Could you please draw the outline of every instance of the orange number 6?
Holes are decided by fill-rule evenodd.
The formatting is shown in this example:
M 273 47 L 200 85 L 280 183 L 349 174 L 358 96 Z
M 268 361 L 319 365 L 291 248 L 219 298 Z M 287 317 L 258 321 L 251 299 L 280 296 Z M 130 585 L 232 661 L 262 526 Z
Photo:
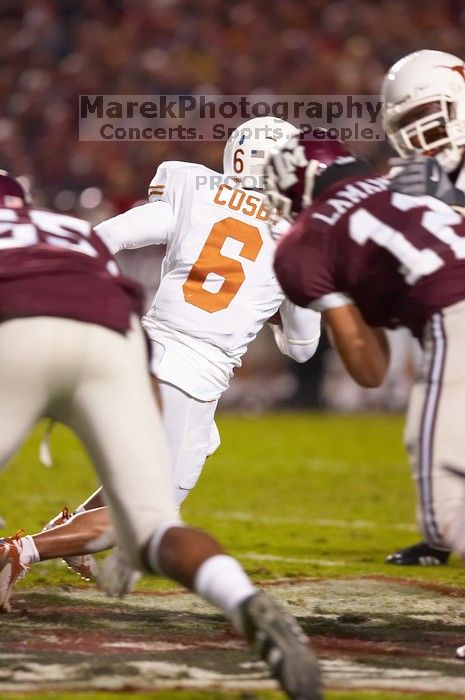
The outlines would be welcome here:
M 245 279 L 243 267 L 240 262 L 221 254 L 221 248 L 228 237 L 239 241 L 243 244 L 240 256 L 252 261 L 256 259 L 263 244 L 258 228 L 247 223 L 228 217 L 218 222 L 213 226 L 196 262 L 193 266 L 183 287 L 184 298 L 186 302 L 211 313 L 227 308 L 243 283 Z M 217 292 L 211 292 L 202 287 L 209 273 L 214 273 L 224 278 L 223 282 Z

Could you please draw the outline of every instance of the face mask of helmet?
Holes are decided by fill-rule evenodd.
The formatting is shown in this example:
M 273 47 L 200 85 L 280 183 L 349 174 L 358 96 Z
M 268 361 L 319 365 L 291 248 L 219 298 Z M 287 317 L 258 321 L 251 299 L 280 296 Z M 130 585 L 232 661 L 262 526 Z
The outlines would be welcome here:
M 454 103 L 442 98 L 416 106 L 396 120 L 391 120 L 391 130 L 389 136 L 391 142 L 401 156 L 407 156 L 415 152 L 419 152 L 425 155 L 435 157 L 443 168 L 449 173 L 458 167 L 462 158 L 464 147 L 456 145 L 455 136 L 463 136 L 461 127 L 457 135 L 457 124 Z
M 452 172 L 460 165 L 465 149 L 465 62 L 459 57 L 442 51 L 423 49 L 407 55 L 395 63 L 386 74 L 382 88 L 385 105 L 384 115 L 386 132 L 393 146 L 400 156 L 406 157 L 414 152 L 434 156 L 446 172 Z
M 330 138 L 319 141 L 308 141 L 297 136 L 272 151 L 265 169 L 265 189 L 271 205 L 277 210 L 277 214 L 290 222 L 304 209 L 312 203 L 313 198 L 338 181 L 354 176 L 366 176 L 371 174 L 371 169 L 365 161 L 357 159 L 343 143 Z
M 314 159 L 308 160 L 303 148 L 296 138 L 289 142 L 287 149 L 273 151 L 273 159 L 265 166 L 264 181 L 268 199 L 275 212 L 276 218 L 282 218 L 291 223 L 297 214 L 303 209 L 311 204 L 315 178 L 319 174 L 325 169 L 325 165 Z

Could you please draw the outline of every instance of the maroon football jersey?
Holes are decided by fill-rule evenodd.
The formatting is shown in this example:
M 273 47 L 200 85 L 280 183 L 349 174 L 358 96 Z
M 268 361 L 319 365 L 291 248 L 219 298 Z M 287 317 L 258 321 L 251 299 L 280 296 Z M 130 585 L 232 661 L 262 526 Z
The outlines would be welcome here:
M 368 325 L 393 328 L 406 325 L 419 338 L 426 321 L 432 314 L 465 298 L 465 219 L 447 205 L 429 197 L 413 197 L 388 191 L 388 179 L 380 177 L 351 178 L 335 184 L 300 215 L 291 229 L 277 247 L 275 269 L 284 292 L 296 304 L 322 311 L 351 302 L 356 303 Z
M 88 223 L 73 217 L 26 207 L 20 209 L 0 208 L 0 319 L 43 315 L 64 317 L 97 324 L 122 332 L 128 330 L 130 314 L 141 312 L 141 291 L 137 285 L 120 274 L 116 263 L 105 245 Z

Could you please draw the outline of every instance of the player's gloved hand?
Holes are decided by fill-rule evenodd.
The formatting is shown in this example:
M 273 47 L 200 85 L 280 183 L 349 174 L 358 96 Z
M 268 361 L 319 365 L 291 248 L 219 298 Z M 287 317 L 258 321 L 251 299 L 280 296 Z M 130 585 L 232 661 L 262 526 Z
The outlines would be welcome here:
M 432 196 L 450 205 L 465 206 L 465 193 L 455 187 L 444 170 L 434 158 L 417 154 L 406 159 L 400 158 L 391 158 L 389 164 L 394 170 L 389 187 L 391 191 L 413 196 Z
M 107 596 L 121 598 L 128 593 L 131 592 L 141 576 L 141 573 L 133 568 L 130 564 L 125 554 L 119 547 L 115 547 L 111 553 L 105 558 L 101 565 L 99 573 L 96 579 L 97 585 L 100 590 L 104 592 Z

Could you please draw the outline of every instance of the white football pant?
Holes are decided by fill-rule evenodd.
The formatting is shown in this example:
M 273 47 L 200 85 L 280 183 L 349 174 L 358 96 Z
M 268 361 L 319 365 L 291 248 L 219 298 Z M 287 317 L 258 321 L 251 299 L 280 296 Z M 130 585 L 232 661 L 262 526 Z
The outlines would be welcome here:
M 405 441 L 413 467 L 418 496 L 418 509 L 420 525 L 426 538 L 432 545 L 457 551 L 465 558 L 465 329 L 465 301 L 437 312 L 428 323 L 424 341 L 424 357 L 410 399 L 405 435 Z
M 130 331 L 124 335 L 94 324 L 53 317 L 34 317 L 9 320 L 0 324 L 0 466 L 5 465 L 23 442 L 37 420 L 46 415 L 69 425 L 81 439 L 95 466 L 110 508 L 118 542 L 122 545 L 135 567 L 140 567 L 139 550 L 157 530 L 168 523 L 175 524 L 179 519 L 173 496 L 172 475 L 169 453 L 159 411 L 154 400 L 147 364 L 145 339 L 138 321 L 134 320 Z
M 190 491 L 196 484 L 206 460 L 220 445 L 220 437 L 214 418 L 218 401 L 200 401 L 189 395 L 173 385 L 159 381 L 162 404 L 162 416 L 172 460 L 174 474 L 175 496 L 176 505 L 179 507 Z

